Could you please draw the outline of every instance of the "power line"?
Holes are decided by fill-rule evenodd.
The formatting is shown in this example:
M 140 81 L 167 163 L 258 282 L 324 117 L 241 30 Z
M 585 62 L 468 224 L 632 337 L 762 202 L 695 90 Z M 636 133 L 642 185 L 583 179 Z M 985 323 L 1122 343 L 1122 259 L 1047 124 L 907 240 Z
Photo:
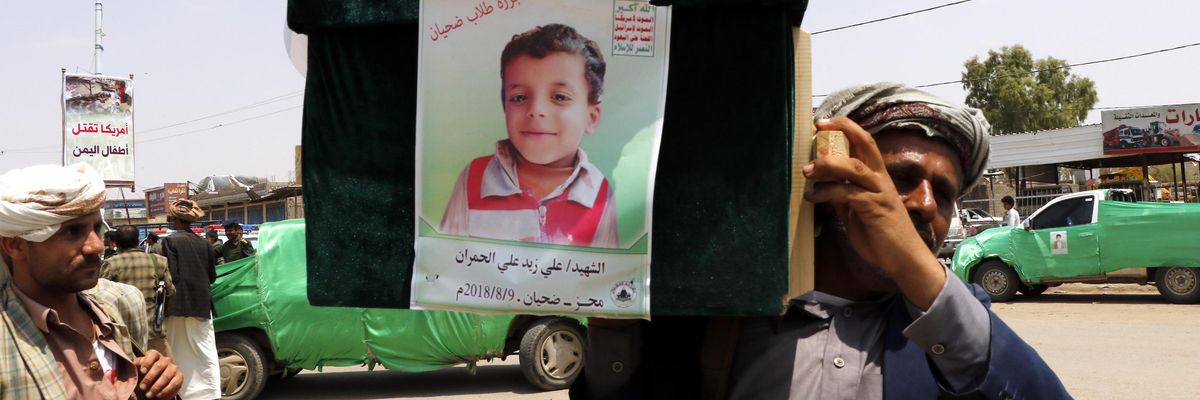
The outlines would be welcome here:
M 1032 74 L 1070 68 L 1073 67 L 1091 65 L 1123 60 L 1183 49 L 1196 46 L 1200 46 L 1200 42 L 1189 44 L 1131 55 L 1124 56 L 1092 61 L 1056 67 L 1009 74 L 984 77 L 980 78 L 949 81 L 920 85 L 915 86 L 919 88 L 939 86 L 951 84 L 990 80 L 1000 78 L 1012 77 Z
M 1130 55 L 1066 65 L 1058 67 L 1041 69 L 1026 71 L 1003 75 L 995 75 L 986 77 L 971 79 L 966 79 L 917 85 L 914 87 L 922 88 L 947 85 L 951 84 L 990 80 L 1000 78 L 1012 77 L 1070 68 L 1073 67 L 1091 65 L 1136 58 L 1155 54 L 1168 52 L 1193 47 L 1200 46 L 1200 42 L 1199 42 Z M 813 97 L 826 97 L 830 94 L 813 95 Z
M 225 111 L 204 116 L 190 120 L 140 131 L 138 134 L 143 135 L 148 133 L 178 126 L 211 118 L 218 116 L 232 113 L 258 107 L 268 104 L 288 99 L 303 94 L 304 90 L 300 90 L 260 101 Z
M 231 122 L 224 123 L 220 123 L 214 126 L 180 133 L 156 138 L 146 140 L 142 140 L 137 142 L 139 144 L 149 143 L 168 139 L 191 134 L 212 130 L 239 123 L 262 118 L 302 107 L 301 105 L 294 106 L 263 114 Z
M 872 20 L 834 28 L 819 31 L 811 33 L 811 35 L 816 35 L 829 32 L 875 23 L 925 12 L 968 2 L 973 0 L 962 0 L 954 2 L 919 10 L 909 12 Z

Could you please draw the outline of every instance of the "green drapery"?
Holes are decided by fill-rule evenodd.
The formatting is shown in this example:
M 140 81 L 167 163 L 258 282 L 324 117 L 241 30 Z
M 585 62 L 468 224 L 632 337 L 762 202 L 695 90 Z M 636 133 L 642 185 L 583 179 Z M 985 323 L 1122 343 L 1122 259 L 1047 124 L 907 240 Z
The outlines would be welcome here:
M 346 307 L 317 307 L 309 305 L 306 297 L 308 281 L 305 277 L 305 220 L 288 220 L 263 225 L 260 231 L 258 255 L 218 266 L 218 278 L 212 287 L 218 317 L 213 320 L 217 332 L 247 328 L 262 331 L 270 341 L 275 358 L 290 368 L 315 369 L 322 366 L 362 365 L 372 356 L 388 369 L 412 372 L 426 371 L 502 356 L 512 315 L 481 316 L 464 313 Z

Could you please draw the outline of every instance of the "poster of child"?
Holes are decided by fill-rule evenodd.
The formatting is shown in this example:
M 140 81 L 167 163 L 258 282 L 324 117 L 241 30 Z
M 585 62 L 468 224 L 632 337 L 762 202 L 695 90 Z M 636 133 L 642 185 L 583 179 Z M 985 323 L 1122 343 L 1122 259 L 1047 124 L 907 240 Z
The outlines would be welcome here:
M 599 315 L 640 315 L 648 313 L 649 259 L 654 168 L 665 100 L 670 10 L 641 1 L 569 2 L 534 0 L 450 1 L 422 1 L 421 8 L 417 127 L 417 252 L 413 283 L 413 308 Z M 483 285 L 491 295 L 477 297 L 471 285 Z
M 494 154 L 473 159 L 459 174 L 438 231 L 445 234 L 598 247 L 617 247 L 615 203 L 610 185 L 603 172 L 587 159 L 587 154 L 580 146 L 584 135 L 593 134 L 600 123 L 605 61 L 597 44 L 567 25 L 547 24 L 515 35 L 500 54 L 501 98 L 507 138 L 497 141 Z
M 1068 254 L 1067 231 L 1053 231 L 1049 233 L 1051 244 L 1051 255 L 1057 255 Z

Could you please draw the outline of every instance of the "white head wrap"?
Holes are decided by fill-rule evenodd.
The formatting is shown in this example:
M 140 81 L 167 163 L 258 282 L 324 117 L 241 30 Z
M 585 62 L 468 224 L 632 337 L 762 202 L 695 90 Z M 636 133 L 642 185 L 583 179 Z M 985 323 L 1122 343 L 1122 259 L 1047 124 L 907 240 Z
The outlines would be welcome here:
M 858 85 L 831 93 L 813 114 L 817 118 L 827 118 L 839 115 L 847 116 L 873 135 L 889 129 L 915 129 L 923 131 L 929 136 L 944 139 L 957 151 L 964 176 L 960 195 L 971 188 L 983 174 L 990 150 L 989 142 L 990 126 L 980 110 L 957 106 L 924 91 L 897 83 L 880 82 Z
M 70 166 L 39 165 L 10 171 L 0 176 L 0 237 L 18 237 L 34 242 L 42 242 L 55 234 L 66 221 L 98 211 L 105 201 L 105 185 L 102 179 L 90 165 L 78 163 Z

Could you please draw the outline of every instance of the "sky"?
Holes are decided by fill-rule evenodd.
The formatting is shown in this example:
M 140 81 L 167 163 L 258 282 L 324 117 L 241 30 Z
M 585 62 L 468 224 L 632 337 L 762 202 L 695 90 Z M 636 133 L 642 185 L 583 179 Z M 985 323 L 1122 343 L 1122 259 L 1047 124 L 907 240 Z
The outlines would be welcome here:
M 813 36 L 813 94 L 822 94 L 860 82 L 888 80 L 915 85 L 960 80 L 964 63 L 973 57 L 986 58 L 988 51 L 1020 43 L 1037 58 L 1052 56 L 1072 64 L 1130 55 L 1199 42 L 1200 36 L 1195 34 L 1200 3 L 1185 0 L 1093 1 L 975 0 L 961 4 L 872 24 Z M 1192 79 L 1200 62 L 1200 46 L 1120 61 L 1072 68 L 1071 73 L 1093 79 L 1099 100 L 1095 107 L 1129 107 L 1200 102 L 1200 91 Z M 949 0 L 895 1 L 852 1 L 811 0 L 802 26 L 811 33 L 953 2 Z M 962 105 L 966 95 L 960 83 L 925 89 L 935 94 Z M 1099 113 L 1093 111 L 1083 123 L 1100 123 Z
M 135 75 L 136 186 L 140 189 L 160 186 L 165 182 L 197 181 L 209 175 L 253 175 L 288 181 L 294 174 L 294 147 L 300 143 L 303 80 L 285 50 L 286 0 L 229 1 L 211 0 L 199 2 L 166 1 L 104 2 L 104 50 L 101 73 L 116 76 Z M 823 94 L 855 83 L 888 80 L 916 85 L 961 79 L 964 61 L 1000 47 L 1021 43 L 1037 58 L 1051 56 L 1077 63 L 1135 54 L 1197 42 L 1196 17 L 1200 3 L 1184 0 L 1092 1 L 973 0 L 966 3 L 868 25 L 813 36 L 814 94 Z M 13 1 L 0 16 L 0 50 L 8 95 L 0 97 L 0 116 L 8 127 L 0 133 L 0 172 L 31 165 L 61 162 L 60 68 L 82 73 L 93 72 L 94 1 Z M 1074 68 L 1071 72 L 1095 80 L 1100 108 L 1199 103 L 1200 86 L 1191 80 L 1200 61 L 1200 46 L 1137 58 Z M 951 1 L 811 0 L 803 26 L 813 32 L 945 4 Z M 963 103 L 966 96 L 959 83 L 926 89 L 955 103 Z M 1099 112 L 1092 112 L 1084 123 L 1099 123 Z
M 136 160 L 135 185 L 140 189 L 160 186 L 165 182 L 194 182 L 210 175 L 246 175 L 270 177 L 286 181 L 294 174 L 294 146 L 300 145 L 303 78 L 290 61 L 284 43 L 286 24 L 286 0 L 225 1 L 198 1 L 104 1 L 103 10 L 104 49 L 101 74 L 121 77 L 134 75 Z M 8 127 L 0 136 L 0 172 L 35 164 L 61 164 L 61 68 L 80 73 L 92 73 L 95 17 L 94 1 L 61 1 L 12 2 L 0 16 L 0 54 L 5 54 L 2 70 L 7 77 L 8 96 L 0 97 L 0 114 Z M 170 126 L 274 99 L 278 101 L 176 126 Z M 142 196 L 125 191 L 126 196 Z

